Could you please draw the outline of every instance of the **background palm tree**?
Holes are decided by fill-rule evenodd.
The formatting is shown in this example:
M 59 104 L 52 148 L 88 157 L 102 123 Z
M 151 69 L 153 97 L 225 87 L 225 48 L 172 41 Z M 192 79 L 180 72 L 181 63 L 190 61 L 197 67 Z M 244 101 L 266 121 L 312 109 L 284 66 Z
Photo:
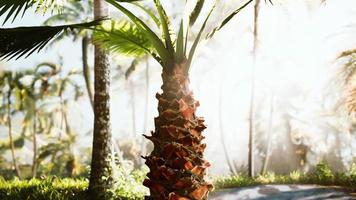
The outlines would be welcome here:
M 7 91 L 3 91 L 4 94 L 3 101 L 2 109 L 4 109 L 7 111 L 3 113 L 5 114 L 6 112 L 6 119 L 8 129 L 9 147 L 10 147 L 13 166 L 17 175 L 21 180 L 22 178 L 21 171 L 19 167 L 19 164 L 16 157 L 15 150 L 15 143 L 13 134 L 12 123 L 12 118 L 13 112 L 11 108 L 12 102 L 12 95 L 14 91 L 15 87 L 15 83 L 14 85 L 13 80 L 15 78 L 12 73 L 7 72 L 2 75 L 1 80 L 1 86 L 3 90 L 5 89 L 5 85 L 7 85 Z
M 112 137 L 110 119 L 110 88 L 111 80 L 109 62 L 109 58 L 105 50 L 98 45 L 95 45 L 94 56 L 94 74 L 95 80 L 94 85 L 95 89 L 94 100 L 94 125 L 93 144 L 91 168 L 90 181 L 89 187 L 90 197 L 93 200 L 105 198 L 112 187 L 113 183 L 112 178 L 112 160 L 114 155 L 112 153 Z M 100 19 L 108 16 L 108 4 L 103 0 L 94 0 L 94 19 Z
M 341 53 L 338 57 L 338 60 L 342 60 L 344 61 L 343 66 L 340 71 L 340 74 L 342 78 L 342 84 L 346 91 L 345 105 L 349 113 L 352 117 L 355 117 L 356 109 L 356 57 L 356 49 L 350 49 L 352 50 L 345 51 Z
M 44 159 L 50 156 L 49 152 L 54 153 L 53 157 L 56 157 L 55 152 L 70 148 L 70 146 L 64 146 L 67 148 L 62 148 L 67 141 L 61 141 L 42 146 L 39 142 L 46 140 L 51 141 L 52 134 L 63 130 L 55 129 L 55 119 L 61 118 L 56 113 L 65 111 L 62 105 L 62 97 L 60 101 L 53 101 L 59 93 L 71 93 L 74 97 L 65 97 L 67 102 L 72 98 L 77 99 L 81 94 L 79 87 L 72 79 L 72 75 L 76 75 L 75 71 L 60 75 L 60 68 L 51 63 L 43 63 L 37 66 L 35 70 L 26 70 L 18 72 L 6 71 L 1 75 L 1 95 L 4 99 L 5 105 L 1 106 L 2 114 L 4 109 L 7 111 L 3 114 L 10 112 L 10 114 L 7 118 L 9 122 L 9 134 L 11 137 L 9 144 L 10 149 L 13 153 L 17 149 L 21 149 L 26 141 L 32 142 L 32 147 L 33 153 L 31 169 L 29 174 L 26 169 L 22 170 L 24 166 L 18 163 L 16 158 L 14 165 L 18 175 L 21 178 L 36 177 L 40 167 L 43 171 L 43 167 L 40 165 Z M 13 132 L 11 124 L 12 115 L 17 121 L 21 121 L 20 132 L 21 135 L 17 137 L 13 136 Z M 69 124 L 66 124 L 66 133 L 71 134 Z M 54 166 L 61 165 L 57 160 L 52 160 Z M 70 140 L 75 136 L 71 136 L 67 138 Z M 49 67 L 51 70 L 43 69 Z M 68 162 L 62 159 L 61 162 Z M 68 87 L 69 84 L 74 87 Z
M 109 105 L 110 97 L 110 73 L 108 61 L 108 56 L 97 44 L 95 47 L 95 85 L 94 108 L 94 127 L 93 150 L 92 168 L 90 182 L 91 197 L 98 200 L 98 196 L 106 195 L 103 193 L 111 186 L 110 167 L 112 162 L 108 158 L 111 152 L 110 103 Z M 4 44 L 0 47 L 0 58 L 5 59 L 19 58 L 25 55 L 29 55 L 44 48 L 50 41 L 64 31 L 87 28 L 97 25 L 102 18 L 107 16 L 107 7 L 104 0 L 96 0 L 94 3 L 94 18 L 96 21 L 91 22 L 66 25 L 54 26 L 26 27 L 5 29 L 0 29 L 0 43 Z M 0 16 L 9 11 L 7 15 L 4 24 L 12 15 L 14 20 L 22 10 L 25 11 L 33 6 L 37 5 L 37 10 L 41 9 L 45 11 L 49 7 L 56 7 L 58 2 L 50 0 L 38 1 L 34 0 L 14 1 L 7 0 L 0 2 Z
M 89 0 L 86 2 L 74 1 L 70 1 L 68 5 L 64 5 L 61 12 L 48 18 L 44 23 L 44 25 L 53 25 L 63 23 L 79 23 L 83 21 L 87 21 L 92 18 L 93 10 L 93 0 Z M 82 56 L 82 65 L 83 75 L 89 100 L 93 109 L 94 103 L 94 99 L 92 83 L 91 78 L 91 70 L 88 61 L 89 48 L 91 43 L 92 37 L 91 31 L 86 29 L 80 29 L 69 32 L 72 35 L 74 41 L 81 40 Z M 59 34 L 52 43 L 58 41 L 62 40 L 63 38 L 67 38 L 68 32 L 62 32 L 60 36 Z

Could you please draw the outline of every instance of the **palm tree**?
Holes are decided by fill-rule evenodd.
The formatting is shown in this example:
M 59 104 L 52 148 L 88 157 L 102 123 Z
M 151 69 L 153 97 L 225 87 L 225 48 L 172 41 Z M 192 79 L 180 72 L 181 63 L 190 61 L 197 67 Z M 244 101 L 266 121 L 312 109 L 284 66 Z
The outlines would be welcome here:
M 249 143 L 248 164 L 248 174 L 250 177 L 254 177 L 254 170 L 255 172 L 254 161 L 254 116 L 255 88 L 255 71 L 257 58 L 258 36 L 258 26 L 259 14 L 260 0 L 256 0 L 255 2 L 254 11 L 253 42 L 253 65 L 251 69 L 252 78 L 251 79 L 251 94 L 250 99 L 249 120 Z
M 149 136 L 144 136 L 153 142 L 154 149 L 149 156 L 144 157 L 150 170 L 144 183 L 150 190 L 150 196 L 146 199 L 192 199 L 197 200 L 206 199 L 212 185 L 205 180 L 206 168 L 211 165 L 202 157 L 206 146 L 203 142 L 202 132 L 205 128 L 204 119 L 196 116 L 195 112 L 200 103 L 194 99 L 192 92 L 189 88 L 189 70 L 198 44 L 201 40 L 209 18 L 215 7 L 212 8 L 204 21 L 196 38 L 189 51 L 187 40 L 190 26 L 193 26 L 204 4 L 203 0 L 198 1 L 193 12 L 187 20 L 181 20 L 180 26 L 175 42 L 172 36 L 173 29 L 170 24 L 169 18 L 159 0 L 154 0 L 157 14 L 144 8 L 148 7 L 131 1 L 120 1 L 132 3 L 146 12 L 161 31 L 162 35 L 156 34 L 149 26 L 120 3 L 114 0 L 106 0 L 128 17 L 132 21 L 124 21 L 114 22 L 96 31 L 95 41 L 108 49 L 122 54 L 138 56 L 149 54 L 162 65 L 162 93 L 157 95 L 159 116 L 155 118 L 155 131 Z M 208 36 L 210 37 L 224 26 L 228 21 L 249 4 L 252 0 L 246 3 L 230 15 L 216 28 Z
M 6 108 L 6 112 L 7 120 L 9 143 L 13 165 L 16 173 L 20 180 L 21 179 L 22 179 L 21 171 L 19 167 L 15 153 L 15 142 L 13 137 L 12 122 L 12 117 L 13 113 L 11 108 L 12 102 L 11 98 L 13 93 L 16 86 L 13 82 L 14 76 L 13 78 L 13 74 L 9 72 L 5 72 L 1 78 L 1 87 L 4 88 L 5 84 L 9 85 L 7 91 L 4 91 L 5 97 L 3 102 L 5 103 L 6 101 L 6 107 L 4 104 L 2 107 Z
M 93 144 L 91 168 L 90 182 L 89 186 L 90 198 L 94 200 L 101 199 L 108 194 L 109 189 L 113 186 L 112 177 L 112 163 L 111 159 L 113 158 L 112 151 L 112 139 L 110 119 L 110 85 L 111 81 L 108 54 L 99 45 L 95 45 L 94 74 L 95 80 L 94 85 L 95 89 L 94 100 L 94 127 Z M 94 18 L 98 20 L 99 19 L 108 16 L 108 4 L 103 0 L 94 0 Z
M 213 187 L 204 178 L 206 169 L 210 164 L 202 157 L 206 145 L 202 143 L 202 131 L 206 128 L 203 119 L 196 116 L 195 112 L 199 104 L 194 98 L 189 87 L 189 72 L 196 49 L 203 36 L 204 31 L 210 16 L 214 9 L 215 5 L 210 10 L 189 50 L 188 49 L 188 41 L 189 27 L 193 26 L 200 13 L 204 4 L 204 0 L 198 0 L 194 9 L 190 16 L 182 18 L 176 40 L 171 36 L 172 30 L 168 17 L 159 0 L 153 0 L 158 13 L 152 12 L 134 0 L 122 0 L 118 1 L 132 3 L 147 13 L 161 31 L 162 35 L 157 34 L 143 21 L 115 0 L 106 0 L 129 18 L 131 21 L 121 21 L 97 30 L 96 42 L 106 49 L 125 54 L 138 56 L 149 54 L 162 66 L 163 93 L 157 95 L 159 116 L 155 118 L 155 132 L 146 137 L 154 143 L 154 150 L 146 159 L 146 163 L 150 169 L 146 179 L 144 185 L 150 188 L 151 195 L 147 199 L 207 199 L 208 192 Z M 95 88 L 94 107 L 95 117 L 93 151 L 93 158 L 90 188 L 94 198 L 111 185 L 110 174 L 110 162 L 107 158 L 110 153 L 110 148 L 109 99 L 109 91 L 110 81 L 106 54 L 96 45 Z M 35 27 L 0 30 L 0 42 L 5 45 L 0 50 L 0 58 L 12 58 L 30 54 L 36 50 L 40 50 L 57 34 L 69 28 L 89 27 L 97 23 L 95 21 L 90 23 L 48 27 Z M 5 1 L 0 3 L 1 15 L 5 6 L 5 11 L 11 9 L 10 13 L 17 15 L 19 10 L 24 6 L 28 7 L 29 3 L 38 1 L 28 0 L 27 3 Z M 217 27 L 206 36 L 211 37 L 244 8 L 254 0 L 250 0 L 233 12 Z M 107 14 L 103 1 L 96 0 L 94 10 L 96 19 Z M 13 4 L 18 7 L 12 8 Z M 42 34 L 37 34 L 40 30 Z
M 93 0 L 88 0 L 86 3 L 78 1 L 70 1 L 68 5 L 64 5 L 61 12 L 48 18 L 44 23 L 44 25 L 51 25 L 61 23 L 78 23 L 82 21 L 86 21 L 90 19 L 93 12 Z M 89 100 L 93 109 L 94 103 L 94 99 L 92 83 L 91 78 L 91 72 L 90 67 L 88 62 L 89 46 L 91 43 L 92 36 L 89 30 L 83 29 L 78 29 L 80 30 L 70 32 L 74 40 L 81 39 L 82 57 L 82 65 L 83 75 L 84 79 Z M 64 38 L 68 35 L 67 32 L 63 32 L 61 35 L 57 36 L 56 41 Z
M 109 104 L 110 96 L 109 92 L 110 82 L 110 74 L 107 55 L 99 46 L 95 46 L 95 77 L 94 116 L 95 120 L 94 125 L 93 154 L 91 175 L 89 188 L 92 194 L 91 197 L 95 199 L 100 199 L 97 197 L 103 195 L 104 190 L 111 186 L 111 181 L 102 181 L 105 180 L 110 180 L 110 178 L 105 179 L 111 170 L 110 167 L 111 161 L 107 158 L 111 152 L 110 112 Z M 9 59 L 18 58 L 24 56 L 28 56 L 34 52 L 42 50 L 50 41 L 64 31 L 88 28 L 95 26 L 102 20 L 102 17 L 107 15 L 107 11 L 104 0 L 94 0 L 94 15 L 95 21 L 84 23 L 54 26 L 23 27 L 15 28 L 0 29 L 0 43 L 2 44 L 0 48 L 0 59 Z M 30 8 L 36 6 L 38 10 L 46 11 L 48 7 L 58 8 L 58 1 L 48 0 L 39 1 L 35 0 L 31 0 L 13 1 L 8 0 L 0 2 L 0 16 L 7 13 L 4 24 L 12 15 L 14 20 L 22 10 L 24 12 Z

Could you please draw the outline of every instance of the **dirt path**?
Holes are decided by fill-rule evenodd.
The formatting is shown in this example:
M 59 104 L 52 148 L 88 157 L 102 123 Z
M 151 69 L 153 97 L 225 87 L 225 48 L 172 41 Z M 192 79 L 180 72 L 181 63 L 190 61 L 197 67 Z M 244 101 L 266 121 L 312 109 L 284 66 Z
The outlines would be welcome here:
M 227 189 L 218 191 L 210 195 L 210 200 L 322 200 L 326 199 L 331 200 L 356 200 L 356 193 L 352 193 L 344 189 L 336 187 L 327 187 L 312 185 L 263 185 L 259 186 Z

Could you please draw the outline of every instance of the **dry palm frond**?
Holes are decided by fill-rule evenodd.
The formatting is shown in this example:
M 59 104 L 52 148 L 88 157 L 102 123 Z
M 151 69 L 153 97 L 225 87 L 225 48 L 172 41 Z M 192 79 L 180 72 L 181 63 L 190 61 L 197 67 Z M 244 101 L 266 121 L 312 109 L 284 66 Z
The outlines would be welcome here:
M 338 58 L 339 59 L 347 59 L 341 70 L 341 74 L 343 79 L 343 82 L 347 89 L 345 100 L 345 105 L 350 115 L 356 113 L 356 49 L 351 50 L 342 52 Z
M 356 113 L 356 87 L 354 87 L 348 91 L 347 94 L 345 102 L 347 109 L 350 115 L 351 114 Z

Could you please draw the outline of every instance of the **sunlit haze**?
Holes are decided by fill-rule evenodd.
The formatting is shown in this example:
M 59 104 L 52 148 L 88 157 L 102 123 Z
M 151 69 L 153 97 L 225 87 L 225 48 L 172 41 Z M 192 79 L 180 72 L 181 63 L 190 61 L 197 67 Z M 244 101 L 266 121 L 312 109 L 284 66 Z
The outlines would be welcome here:
M 256 169 L 260 169 L 266 154 L 266 145 L 270 136 L 271 156 L 268 168 L 280 173 L 284 173 L 301 168 L 306 170 L 323 160 L 328 160 L 336 171 L 347 169 L 356 158 L 356 136 L 355 123 L 342 103 L 346 91 L 338 75 L 343 62 L 336 59 L 341 52 L 356 48 L 356 0 L 328 0 L 322 4 L 319 0 L 280 0 L 271 5 L 262 1 L 258 25 L 259 30 L 255 66 L 252 57 L 253 41 L 253 4 L 244 10 L 210 40 L 202 42 L 190 72 L 191 87 L 196 98 L 201 103 L 197 114 L 204 117 L 208 128 L 204 131 L 205 140 L 207 144 L 206 157 L 213 164 L 208 173 L 215 174 L 229 174 L 223 144 L 225 142 L 228 156 L 238 170 L 247 168 L 250 101 L 253 65 L 255 74 L 255 101 Z M 160 77 L 161 69 L 158 63 L 152 59 L 148 62 L 149 68 L 148 113 L 145 117 L 146 85 L 145 75 L 147 63 L 142 62 L 126 81 L 123 72 L 115 70 L 120 66 L 126 70 L 132 59 L 113 55 L 112 63 L 113 71 L 112 94 L 112 129 L 116 145 L 131 139 L 143 140 L 142 134 L 147 134 L 154 129 L 153 119 L 157 114 L 157 101 L 154 95 L 160 91 L 161 81 Z M 68 72 L 74 68 L 81 70 L 80 44 L 67 39 L 42 52 L 25 59 L 0 63 L 3 68 L 16 70 L 35 67 L 39 62 L 48 61 L 62 64 Z M 80 136 L 74 151 L 78 154 L 82 147 L 90 147 L 92 143 L 93 115 L 87 96 L 85 94 L 79 101 L 70 103 L 69 116 L 71 125 L 76 133 Z M 13 24 L 7 23 L 6 27 L 40 25 L 49 14 L 44 16 L 27 13 L 22 21 L 17 19 Z M 240 5 L 242 1 L 226 1 L 225 6 L 219 7 L 211 20 L 210 29 L 217 20 L 222 18 Z M 163 2 L 169 13 L 184 9 L 181 5 L 168 5 L 167 0 Z M 300 165 L 300 149 L 305 152 L 306 164 Z M 119 16 L 114 9 L 110 9 L 112 16 Z M 206 14 L 211 2 L 204 7 Z M 24 156 L 20 160 L 27 161 L 28 157 Z M 84 85 L 84 81 L 78 78 L 79 82 Z M 3 139 L 8 135 L 0 134 Z

